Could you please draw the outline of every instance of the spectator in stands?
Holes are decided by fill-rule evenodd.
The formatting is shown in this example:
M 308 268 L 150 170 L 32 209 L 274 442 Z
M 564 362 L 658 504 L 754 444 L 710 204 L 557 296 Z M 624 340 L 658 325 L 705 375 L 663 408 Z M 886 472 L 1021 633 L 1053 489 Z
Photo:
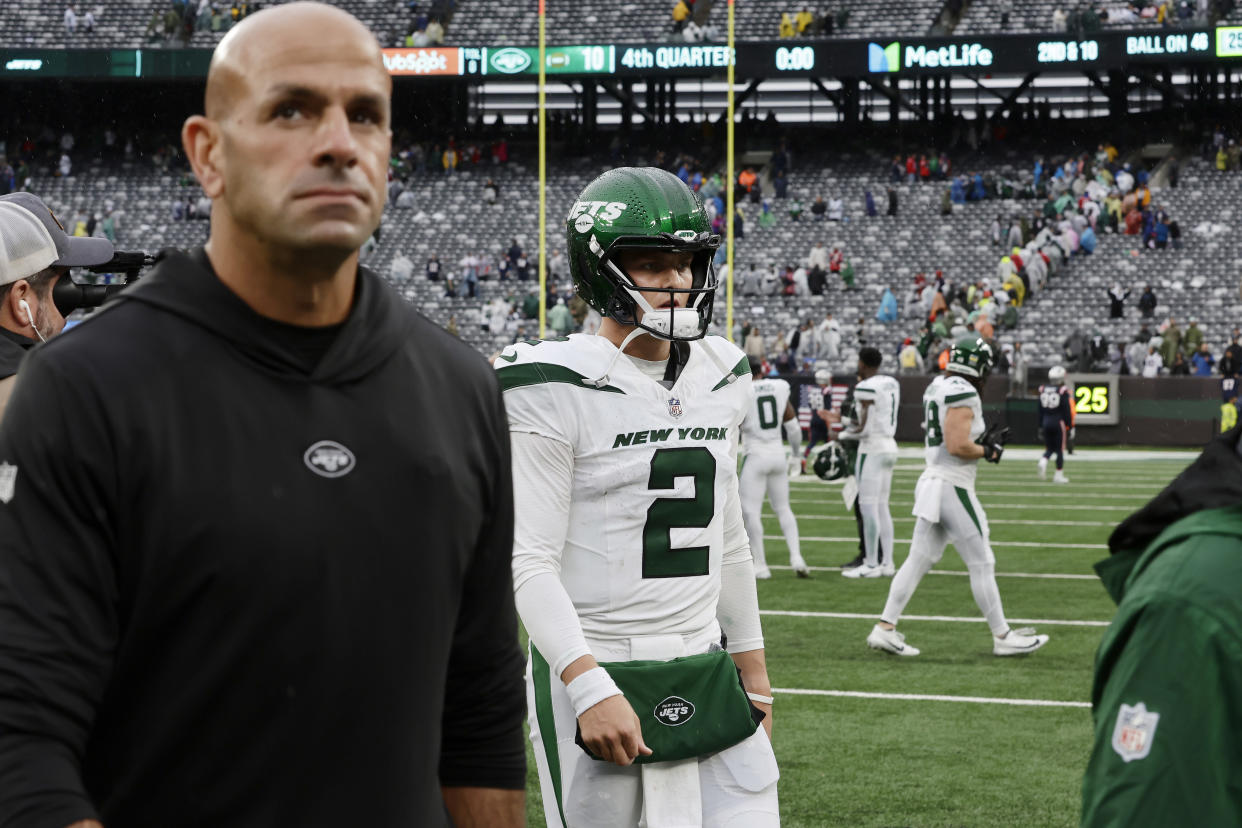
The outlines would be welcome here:
M 772 181 L 775 197 L 779 199 L 785 199 L 787 196 L 788 181 L 784 170 L 778 170 L 773 173 Z
M 95 18 L 92 11 L 88 8 L 82 18 L 82 26 L 84 33 L 89 34 L 93 33 L 93 29 L 95 24 Z
M 917 375 L 923 373 L 924 369 L 923 357 L 911 338 L 907 337 L 903 342 L 898 355 L 899 374 L 904 375 Z
M 892 217 L 896 217 L 898 214 L 898 195 L 894 188 L 889 187 L 887 191 L 887 197 L 888 203 L 886 215 Z
M 815 221 L 823 221 L 826 217 L 828 206 L 822 196 L 817 196 L 811 207 L 811 212 Z
M 1224 146 L 1218 146 L 1215 158 L 1215 166 L 1218 171 L 1227 171 L 1229 167 L 1229 158 Z
M 1153 378 L 1159 375 L 1164 365 L 1164 359 L 1154 346 L 1149 346 L 1142 371 L 1142 376 L 1146 378 Z
M 444 41 L 444 27 L 439 17 L 432 17 L 427 25 L 426 34 L 431 45 L 443 45 Z
M 1235 377 L 1242 369 L 1242 344 L 1239 344 L 1240 330 L 1235 328 L 1232 333 L 1230 344 L 1226 348 L 1218 364 L 1218 370 L 1223 377 Z
M 1190 366 L 1182 352 L 1179 351 L 1174 354 L 1173 361 L 1169 369 L 1170 375 L 1177 376 L 1188 376 L 1190 373 Z
M 685 0 L 678 0 L 672 10 L 672 32 L 675 34 L 681 32 L 690 18 L 691 13 L 690 9 Z
M 1216 361 L 1210 350 L 1209 345 L 1205 342 L 1199 344 L 1200 345 L 1198 350 L 1192 354 L 1190 359 L 1193 369 L 1194 376 L 1207 377 L 1212 375 Z
M 794 21 L 788 12 L 782 12 L 779 25 L 779 37 L 782 39 L 790 39 L 795 37 L 796 30 Z
M 1181 349 L 1188 357 L 1198 351 L 1203 342 L 1203 332 L 1197 323 L 1197 319 L 1192 317 L 1183 339 Z
M 1148 284 L 1145 289 L 1139 300 L 1139 307 L 1142 317 L 1147 318 L 1152 318 L 1158 303 L 1151 285 Z
M 828 271 L 830 262 L 829 254 L 822 240 L 815 242 L 807 257 L 806 263 L 813 273 L 817 270 Z
M 71 37 L 76 34 L 77 22 L 77 17 L 74 4 L 70 3 L 66 9 L 63 17 L 66 34 Z
M 882 296 L 879 308 L 876 315 L 876 320 L 885 323 L 897 322 L 898 318 L 898 305 L 896 297 L 890 287 L 886 287 Z
M 904 167 L 899 155 L 895 155 L 891 161 L 889 177 L 891 183 L 901 183 Z
M 66 153 L 62 153 L 59 160 L 57 171 L 58 176 L 63 178 L 71 176 L 72 168 L 72 162 L 69 155 Z
M 814 16 L 811 12 L 808 7 L 804 6 L 797 14 L 795 18 L 795 26 L 797 34 L 801 36 L 805 36 L 810 34 L 809 29 L 814 21 Z
M 844 203 L 842 198 L 834 197 L 828 201 L 827 219 L 831 221 L 840 222 L 844 219 Z
M 441 264 L 437 254 L 433 254 L 426 263 L 426 276 L 431 281 L 440 281 L 442 275 L 441 270 Z
M 459 159 L 459 155 L 454 145 L 450 142 L 443 151 L 441 155 L 441 159 L 442 167 L 446 175 L 451 174 L 457 170 Z
M 1162 339 L 1161 354 L 1164 365 L 1172 367 L 1174 355 L 1181 352 L 1182 340 L 1182 332 L 1174 319 L 1170 317 L 1161 331 Z
M 913 184 L 917 181 L 918 168 L 915 156 L 912 154 L 907 156 L 905 163 L 906 181 L 909 184 Z
M 738 196 L 750 195 L 759 178 L 750 166 L 747 166 L 739 173 L 737 182 L 738 186 Z
M 788 213 L 792 221 L 798 221 L 804 211 L 802 202 L 795 197 L 791 201 L 788 209 Z
M 841 339 L 839 323 L 835 320 L 831 312 L 827 312 L 825 318 L 816 328 L 816 340 L 818 351 L 817 356 L 822 359 L 835 360 L 839 357 L 839 350 Z
M 865 214 L 869 217 L 876 217 L 878 212 L 875 200 L 871 190 L 867 189 L 864 193 Z
M 1118 281 L 1113 287 L 1109 289 L 1107 293 L 1110 303 L 1110 317 L 1115 319 L 1124 317 L 1124 301 L 1131 294 L 1131 290 L 1124 290 Z
M 766 358 L 763 336 L 758 326 L 752 326 L 749 331 L 744 340 L 743 350 L 748 356 L 758 360 L 762 360 Z
M 1086 373 L 1091 370 L 1090 336 L 1080 327 L 1076 327 L 1062 343 L 1063 353 L 1067 361 L 1075 364 L 1077 371 Z
M 493 179 L 489 178 L 484 187 L 484 200 L 488 205 L 493 205 L 497 202 L 498 194 L 498 188 Z

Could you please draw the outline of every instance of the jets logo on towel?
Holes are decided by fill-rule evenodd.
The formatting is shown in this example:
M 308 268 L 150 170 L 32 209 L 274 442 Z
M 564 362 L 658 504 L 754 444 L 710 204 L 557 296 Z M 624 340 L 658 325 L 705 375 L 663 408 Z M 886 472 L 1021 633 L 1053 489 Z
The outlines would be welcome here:
M 7 462 L 4 462 L 0 464 L 0 503 L 8 504 L 14 496 L 18 467 Z
M 304 461 L 307 467 L 314 473 L 323 477 L 334 478 L 342 477 L 352 471 L 356 464 L 355 457 L 349 449 L 337 442 L 325 440 L 317 442 L 307 449 L 304 455 Z
M 1142 701 L 1134 706 L 1121 704 L 1112 739 L 1112 745 L 1117 754 L 1127 763 L 1147 757 L 1150 752 L 1160 717 L 1159 713 L 1148 711 Z
M 676 726 L 686 723 L 694 714 L 695 708 L 692 703 L 678 696 L 670 696 L 661 702 L 655 707 L 654 714 L 657 720 L 668 726 Z

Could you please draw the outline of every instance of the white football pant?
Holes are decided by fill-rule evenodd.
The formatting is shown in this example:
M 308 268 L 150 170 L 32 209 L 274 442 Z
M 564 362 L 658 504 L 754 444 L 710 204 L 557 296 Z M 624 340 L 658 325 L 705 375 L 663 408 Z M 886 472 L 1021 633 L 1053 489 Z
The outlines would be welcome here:
M 858 503 L 863 522 L 865 564 L 869 566 L 880 565 L 879 548 L 885 550 L 890 564 L 896 562 L 893 553 L 894 527 L 889 503 L 893 470 L 898 456 L 892 453 L 868 453 L 860 449 L 856 459 L 855 476 L 858 489 Z
M 916 485 L 914 514 L 917 518 L 908 556 L 894 577 L 881 619 L 895 626 L 921 580 L 941 558 L 947 543 L 951 541 L 967 567 L 974 599 L 995 636 L 1004 635 L 1009 628 L 1004 615 L 995 575 L 995 559 L 989 542 L 986 516 L 972 488 L 961 487 L 940 479 L 928 477 L 925 472 Z
M 791 563 L 801 557 L 798 526 L 789 503 L 789 481 L 785 455 L 783 451 L 765 451 L 747 454 L 744 459 L 739 480 L 739 492 L 744 524 L 750 543 L 755 570 L 767 569 L 761 515 L 765 493 L 777 517 L 789 551 Z

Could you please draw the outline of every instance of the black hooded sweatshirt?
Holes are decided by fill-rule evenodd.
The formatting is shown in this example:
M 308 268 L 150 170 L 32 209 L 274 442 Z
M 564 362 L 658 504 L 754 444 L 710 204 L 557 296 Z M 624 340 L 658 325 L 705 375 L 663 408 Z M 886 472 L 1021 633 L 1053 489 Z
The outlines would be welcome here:
M 525 784 L 523 659 L 518 643 L 510 574 L 512 499 L 506 417 L 494 374 L 480 356 L 414 311 L 373 274 L 360 269 L 352 311 L 337 333 L 292 329 L 257 315 L 218 280 L 202 252 L 165 252 L 151 275 L 94 319 L 31 353 L 0 431 L 0 824 L 8 828 L 58 828 L 93 817 L 109 828 L 273 828 L 281 826 L 432 826 L 448 824 L 439 785 L 519 789 Z
M 0 327 L 0 381 L 12 376 L 17 373 L 21 361 L 29 349 L 36 344 L 33 340 Z

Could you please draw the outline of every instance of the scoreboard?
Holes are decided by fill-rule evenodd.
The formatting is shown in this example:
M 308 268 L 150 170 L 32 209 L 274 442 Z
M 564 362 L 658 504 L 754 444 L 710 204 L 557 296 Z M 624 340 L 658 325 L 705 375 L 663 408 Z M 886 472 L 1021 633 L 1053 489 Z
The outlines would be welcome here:
M 735 51 L 720 43 L 612 43 L 553 45 L 545 49 L 545 73 L 556 76 L 642 78 L 719 77 L 732 62 L 739 77 L 755 79 L 787 76 L 850 77 L 885 75 L 908 76 L 933 73 L 1023 73 L 1042 70 L 1120 69 L 1139 64 L 1229 63 L 1242 60 L 1242 25 L 1215 28 L 1108 30 L 1083 38 L 1066 38 L 1063 33 L 1032 33 L 969 36 L 862 39 L 750 41 L 737 44 Z M 0 80 L 32 77 L 119 77 L 142 78 L 203 77 L 210 63 L 211 49 L 32 49 L 0 47 Z M 539 50 L 531 45 L 396 47 L 383 50 L 385 66 L 393 76 L 484 78 L 528 77 L 539 73 Z
M 1076 425 L 1115 425 L 1119 423 L 1120 407 L 1120 399 L 1117 375 L 1105 374 L 1079 374 L 1073 373 L 1066 376 L 1066 383 L 1072 390 L 1072 404 L 1074 408 Z

